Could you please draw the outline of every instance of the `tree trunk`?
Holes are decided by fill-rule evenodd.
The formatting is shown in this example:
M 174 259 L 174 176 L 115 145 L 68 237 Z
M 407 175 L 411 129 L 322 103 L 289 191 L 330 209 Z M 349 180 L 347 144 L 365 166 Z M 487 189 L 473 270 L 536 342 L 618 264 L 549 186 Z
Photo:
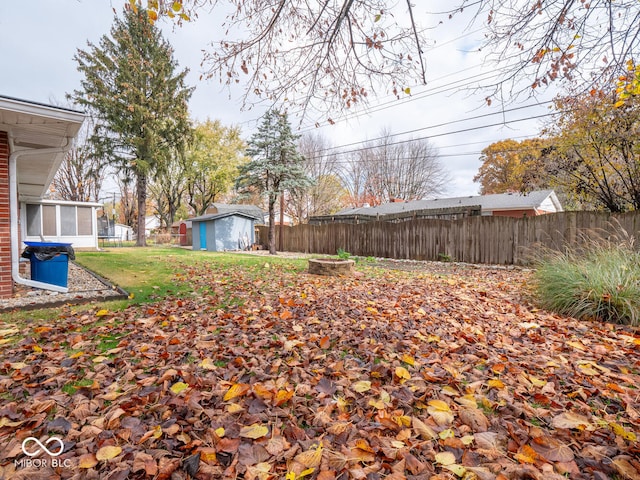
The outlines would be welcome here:
M 276 244 L 275 231 L 276 233 L 275 224 L 275 207 L 276 197 L 270 196 L 268 201 L 269 217 L 268 241 L 269 253 L 271 255 L 276 255 Z
M 138 209 L 137 234 L 136 246 L 144 247 L 147 246 L 146 241 L 146 234 L 145 230 L 146 224 L 146 208 L 147 178 L 145 174 L 141 172 L 137 174 L 137 183 L 136 188 Z

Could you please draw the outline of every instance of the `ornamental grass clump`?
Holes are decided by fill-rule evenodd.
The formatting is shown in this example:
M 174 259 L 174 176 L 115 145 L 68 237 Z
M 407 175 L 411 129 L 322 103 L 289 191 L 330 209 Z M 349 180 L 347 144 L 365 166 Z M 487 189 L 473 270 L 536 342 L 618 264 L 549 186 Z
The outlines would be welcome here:
M 537 302 L 540 307 L 579 319 L 590 319 L 636 326 L 640 325 L 640 252 L 634 246 L 633 237 L 628 236 L 625 231 L 622 241 L 614 242 L 588 239 L 581 247 L 569 248 L 563 252 L 554 252 L 548 251 L 538 256 L 536 272 L 534 278 L 534 292 Z

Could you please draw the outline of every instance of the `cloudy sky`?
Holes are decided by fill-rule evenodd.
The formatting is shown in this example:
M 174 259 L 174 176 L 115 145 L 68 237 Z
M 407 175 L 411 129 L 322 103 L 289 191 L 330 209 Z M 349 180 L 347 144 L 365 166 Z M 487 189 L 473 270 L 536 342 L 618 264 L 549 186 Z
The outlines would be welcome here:
M 452 177 L 446 196 L 476 195 L 480 186 L 471 181 L 479 166 L 479 152 L 490 143 L 503 139 L 535 136 L 541 127 L 547 113 L 549 97 L 512 102 L 508 92 L 504 92 L 505 104 L 494 101 L 490 107 L 484 102 L 487 93 L 474 88 L 494 75 L 496 66 L 483 62 L 483 53 L 477 51 L 484 33 L 479 23 L 469 25 L 469 18 L 460 17 L 451 21 L 438 13 L 452 6 L 451 0 L 431 0 L 417 3 L 418 21 L 429 30 L 430 43 L 426 49 L 427 85 L 411 87 L 411 96 L 398 101 L 384 95 L 370 99 L 367 111 L 351 112 L 343 118 L 335 114 L 336 125 L 323 124 L 319 129 L 302 124 L 300 132 L 312 131 L 322 134 L 335 146 L 346 150 L 358 148 L 360 142 L 376 138 L 384 128 L 397 135 L 396 139 L 427 138 L 437 147 L 441 161 Z M 73 57 L 77 49 L 86 47 L 87 41 L 96 42 L 110 30 L 115 10 L 121 12 L 125 0 L 29 0 L 28 2 L 0 1 L 0 49 L 3 53 L 3 65 L 0 71 L 0 95 L 46 103 L 65 104 L 65 94 L 79 87 L 80 78 Z M 219 12 L 201 12 L 197 20 L 174 29 L 170 24 L 162 26 L 165 37 L 172 43 L 179 66 L 190 68 L 189 81 L 196 89 L 190 103 L 192 117 L 197 120 L 220 119 L 225 125 L 240 125 L 245 137 L 250 137 L 265 106 L 241 110 L 241 86 L 229 93 L 215 81 L 200 80 L 202 53 L 217 36 L 222 18 Z

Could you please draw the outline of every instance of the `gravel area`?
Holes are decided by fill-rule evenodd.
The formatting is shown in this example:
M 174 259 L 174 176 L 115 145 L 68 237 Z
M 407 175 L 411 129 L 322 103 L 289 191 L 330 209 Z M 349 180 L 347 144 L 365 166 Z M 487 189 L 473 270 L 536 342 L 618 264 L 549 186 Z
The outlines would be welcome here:
M 0 299 L 0 311 L 23 310 L 54 307 L 66 304 L 76 304 L 85 303 L 95 300 L 126 298 L 127 293 L 111 285 L 105 280 L 98 277 L 75 263 L 70 261 L 68 265 L 68 293 L 62 293 L 39 289 L 17 284 L 15 285 L 13 298 Z M 31 274 L 28 267 L 23 278 L 29 278 Z

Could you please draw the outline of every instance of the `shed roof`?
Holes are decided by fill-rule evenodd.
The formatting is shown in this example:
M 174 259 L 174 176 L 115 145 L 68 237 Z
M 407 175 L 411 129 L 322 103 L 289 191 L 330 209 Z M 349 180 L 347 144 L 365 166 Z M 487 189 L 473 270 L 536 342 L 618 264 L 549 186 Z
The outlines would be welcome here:
M 231 211 L 233 212 L 228 212 L 213 214 L 208 214 L 196 217 L 191 218 L 187 219 L 192 222 L 202 222 L 214 220 L 232 216 L 239 216 L 253 220 L 260 220 L 252 215 L 245 212 Z
M 217 209 L 217 213 L 241 212 L 251 216 L 259 220 L 263 220 L 265 213 L 262 209 L 255 205 L 247 204 L 231 204 L 217 203 L 213 203 L 209 206 Z

